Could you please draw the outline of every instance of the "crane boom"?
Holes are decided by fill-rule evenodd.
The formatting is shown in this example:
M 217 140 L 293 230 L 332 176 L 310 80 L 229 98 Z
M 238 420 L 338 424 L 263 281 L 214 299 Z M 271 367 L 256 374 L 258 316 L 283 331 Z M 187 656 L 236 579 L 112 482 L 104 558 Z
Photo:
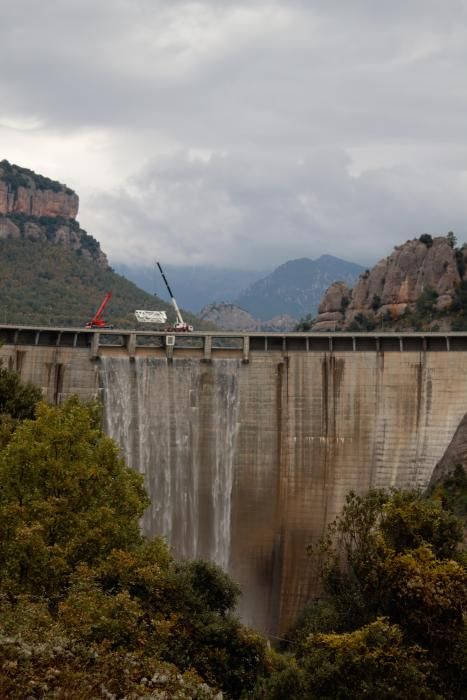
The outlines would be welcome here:
M 160 263 L 156 261 L 156 264 L 161 274 L 171 299 L 171 301 L 175 311 L 177 323 L 175 325 L 174 330 L 191 332 L 194 328 L 192 326 L 184 322 L 184 321 L 177 303 L 171 289 Z
M 106 292 L 106 294 L 99 308 L 93 318 L 86 325 L 87 328 L 95 328 L 93 327 L 102 328 L 107 328 L 109 327 L 104 320 L 100 318 L 103 312 L 106 307 L 112 296 L 112 291 Z
M 170 296 L 175 312 L 178 325 L 179 324 L 184 325 L 184 321 L 182 317 L 177 303 L 162 268 L 159 262 L 156 262 L 157 265 L 164 281 Z

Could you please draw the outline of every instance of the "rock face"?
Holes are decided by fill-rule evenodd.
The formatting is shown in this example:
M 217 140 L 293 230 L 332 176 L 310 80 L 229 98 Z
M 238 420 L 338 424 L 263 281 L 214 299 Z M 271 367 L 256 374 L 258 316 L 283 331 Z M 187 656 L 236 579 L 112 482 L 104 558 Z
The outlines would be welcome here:
M 5 215 L 16 213 L 37 217 L 54 217 L 58 216 L 69 219 L 75 219 L 78 212 L 79 200 L 76 194 L 64 185 L 39 175 L 29 170 L 10 164 L 6 161 L 0 161 L 0 214 Z
M 27 169 L 11 164 L 4 159 L 0 164 L 0 239 L 13 238 L 52 242 L 74 251 L 95 262 L 105 270 L 108 266 L 107 259 L 96 240 L 79 227 L 76 217 L 78 212 L 79 200 L 75 192 L 64 185 Z
M 78 197 L 75 193 L 68 195 L 65 191 L 55 192 L 51 190 L 37 190 L 32 181 L 30 187 L 19 187 L 15 190 L 5 183 L 0 181 L 0 213 L 4 215 L 12 213 L 20 213 L 33 216 L 61 216 L 65 218 L 75 218 L 77 214 L 79 202 Z
M 294 330 L 297 325 L 297 320 L 286 314 L 276 316 L 269 320 L 261 323 L 261 331 L 284 332 L 289 332 Z
M 318 310 L 318 318 L 313 326 L 313 330 L 335 330 L 343 323 L 346 309 L 350 302 L 352 291 L 345 282 L 337 281 L 330 286 L 321 300 Z
M 222 302 L 210 304 L 204 307 L 197 316 L 202 320 L 212 322 L 216 327 L 225 330 L 252 331 L 260 331 L 260 323 L 247 312 L 236 305 Z
M 458 268 L 455 251 L 445 237 L 432 238 L 427 235 L 426 242 L 419 239 L 409 240 L 405 244 L 396 247 L 391 255 L 380 261 L 371 269 L 361 274 L 353 290 L 349 290 L 344 283 L 336 282 L 326 292 L 319 306 L 319 312 L 314 329 L 325 330 L 346 329 L 358 315 L 379 317 L 389 314 L 393 320 L 397 319 L 408 309 L 414 309 L 417 301 L 424 290 L 431 289 L 437 294 L 436 309 L 449 309 L 455 294 L 455 290 L 462 280 Z
M 285 314 L 273 318 L 264 322 L 259 321 L 246 311 L 236 305 L 229 303 L 221 302 L 207 305 L 200 312 L 198 316 L 201 320 L 211 322 L 218 328 L 223 330 L 253 332 L 257 331 L 276 332 L 289 332 L 295 329 L 297 322 L 295 319 Z

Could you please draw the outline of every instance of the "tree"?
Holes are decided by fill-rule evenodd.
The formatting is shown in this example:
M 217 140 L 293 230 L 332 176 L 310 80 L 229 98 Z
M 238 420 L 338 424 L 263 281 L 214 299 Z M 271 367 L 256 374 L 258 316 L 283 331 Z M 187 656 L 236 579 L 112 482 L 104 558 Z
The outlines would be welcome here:
M 66 627 L 70 635 L 85 640 L 87 644 L 109 642 L 113 647 L 135 652 L 144 648 L 144 653 L 174 664 L 184 671 L 194 668 L 211 686 L 222 688 L 231 698 L 237 698 L 255 685 L 258 675 L 267 668 L 265 639 L 241 625 L 233 614 L 240 590 L 219 567 L 204 561 L 174 562 L 163 540 L 145 544 L 133 552 L 114 550 L 107 559 L 96 567 L 81 566 L 73 576 L 69 595 L 59 606 L 59 618 Z
M 167 697 L 213 697 L 213 691 L 200 680 L 226 693 L 226 698 L 238 698 L 253 687 L 258 676 L 267 666 L 267 647 L 263 638 L 241 625 L 233 613 L 240 590 L 218 566 L 204 562 L 175 562 L 163 540 L 148 541 L 140 534 L 139 520 L 148 502 L 140 476 L 125 466 L 113 441 L 102 433 L 99 406 L 71 399 L 59 408 L 38 404 L 35 420 L 23 420 L 0 455 L 0 660 L 21 668 L 21 682 L 43 696 L 49 673 L 57 697 L 94 697 L 93 688 L 102 686 L 118 696 L 139 697 L 145 691 L 163 689 Z M 7 639 L 15 628 L 20 639 L 9 650 Z M 43 629 L 50 631 L 44 647 L 39 643 Z M 11 607 L 2 619 L 1 598 Z M 0 691 L 11 686 L 11 678 L 7 677 L 5 686 L 0 678 Z M 20 663 L 21 654 L 29 654 L 30 663 Z M 194 689 L 192 695 L 177 686 L 185 685 Z M 93 677 L 101 679 L 97 687 Z
M 23 383 L 17 373 L 0 366 L 0 414 L 7 414 L 14 419 L 21 420 L 28 418 L 33 418 L 36 404 L 42 399 L 42 391 L 37 387 L 29 383 Z
M 309 636 L 299 656 L 277 670 L 259 686 L 253 698 L 268 700 L 300 700 L 305 697 L 311 700 L 321 700 L 377 698 L 382 700 L 405 699 L 411 696 L 422 699 L 440 698 L 429 686 L 429 674 L 431 667 L 422 649 L 415 645 L 406 645 L 400 628 L 382 617 L 373 622 L 353 632 L 341 634 L 314 634 Z
M 420 242 L 421 242 L 428 248 L 430 248 L 433 244 L 433 239 L 431 235 L 426 233 L 423 233 L 419 238 Z
M 423 290 L 416 302 L 416 309 L 417 313 L 421 316 L 426 316 L 432 314 L 434 305 L 438 297 L 438 293 L 434 289 L 427 285 Z
M 457 244 L 457 239 L 455 235 L 451 230 L 446 236 L 448 243 L 449 244 L 451 248 L 455 249 L 455 248 Z
M 307 332 L 311 330 L 315 320 L 310 313 L 301 318 L 295 328 L 295 332 Z
M 106 642 L 89 644 L 75 634 L 71 636 L 67 627 L 53 616 L 44 603 L 24 596 L 13 603 L 4 596 L 0 596 L 0 663 L 2 670 L 0 677 L 0 698 L 71 698 L 75 700 L 88 700 L 92 698 L 161 698 L 177 698 L 181 700 L 215 700 L 219 698 L 217 690 L 210 688 L 194 670 L 183 672 L 175 666 L 136 650 L 120 647 L 114 648 Z
M 416 492 L 395 492 L 373 491 L 365 496 L 349 493 L 342 513 L 330 526 L 320 549 L 323 560 L 323 581 L 328 597 L 328 603 L 336 612 L 334 630 L 342 633 L 358 631 L 382 616 L 401 630 L 406 644 L 412 644 L 425 650 L 426 658 L 431 664 L 429 687 L 441 693 L 443 697 L 462 698 L 467 680 L 467 647 L 465 620 L 467 608 L 467 573 L 462 554 L 463 527 L 461 521 L 443 507 L 437 490 L 433 498 L 427 498 Z M 296 653 L 302 654 L 308 639 L 301 634 L 295 647 Z
M 0 450 L 8 443 L 15 428 L 20 420 L 33 417 L 36 405 L 42 397 L 41 389 L 29 383 L 23 383 L 17 373 L 2 367 L 0 362 Z
M 148 502 L 140 476 L 125 466 L 115 443 L 102 432 L 97 406 L 80 404 L 76 399 L 71 399 L 62 407 L 51 407 L 44 404 L 38 404 L 36 420 L 25 420 L 16 430 L 7 448 L 0 455 L 0 582 L 14 591 L 59 597 L 66 589 L 69 575 L 78 563 L 93 563 L 105 557 L 115 548 L 137 546 L 141 540 L 138 522 Z

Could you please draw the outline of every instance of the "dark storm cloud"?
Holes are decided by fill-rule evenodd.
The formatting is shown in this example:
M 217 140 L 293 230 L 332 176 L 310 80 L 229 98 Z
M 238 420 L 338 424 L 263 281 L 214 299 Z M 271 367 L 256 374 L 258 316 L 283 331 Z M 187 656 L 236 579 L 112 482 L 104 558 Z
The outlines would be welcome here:
M 129 237 L 133 245 L 126 250 L 126 261 L 142 263 L 149 257 L 159 257 L 178 264 L 217 263 L 221 260 L 233 266 L 264 267 L 289 258 L 307 255 L 313 257 L 329 251 L 368 263 L 392 246 L 427 230 L 444 233 L 451 228 L 465 231 L 462 192 L 439 196 L 435 176 L 432 182 L 426 175 L 423 187 L 416 187 L 422 173 L 402 168 L 368 171 L 358 177 L 351 176 L 348 170 L 349 160 L 343 151 L 326 149 L 308 155 L 308 161 L 297 162 L 283 158 L 279 169 L 275 159 L 220 157 L 214 156 L 208 161 L 189 159 L 183 152 L 154 162 L 116 194 L 94 200 L 91 207 L 99 216 L 100 225 L 122 250 Z M 445 204 L 450 211 L 446 217 Z M 446 229 L 446 220 L 452 225 Z
M 255 257 L 264 256 L 268 265 L 295 256 L 330 252 L 364 261 L 386 253 L 391 245 L 426 230 L 465 230 L 467 105 L 467 5 L 464 1 L 436 2 L 431 0 L 381 1 L 306 0 L 208 1 L 158 0 L 0 1 L 0 126 L 0 138 L 6 145 L 16 126 L 30 120 L 39 124 L 11 149 L 17 161 L 24 153 L 28 166 L 39 139 L 42 148 L 39 165 L 53 161 L 54 175 L 73 183 L 82 194 L 81 218 L 115 260 L 145 260 L 145 246 L 157 244 L 169 262 L 209 262 L 256 265 Z M 42 153 L 50 141 L 50 159 Z

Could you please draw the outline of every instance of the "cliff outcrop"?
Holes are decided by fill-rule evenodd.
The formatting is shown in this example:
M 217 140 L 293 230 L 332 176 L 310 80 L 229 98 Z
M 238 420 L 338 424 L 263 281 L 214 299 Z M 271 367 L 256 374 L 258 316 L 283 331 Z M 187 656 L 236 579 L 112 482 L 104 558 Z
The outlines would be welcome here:
M 425 234 L 418 239 L 414 239 L 396 247 L 391 255 L 381 260 L 371 269 L 361 274 L 352 291 L 343 282 L 336 282 L 329 287 L 322 298 L 313 330 L 370 330 L 360 325 L 377 323 L 384 320 L 388 324 L 394 324 L 404 319 L 413 321 L 412 315 L 420 311 L 420 300 L 427 298 L 433 317 L 446 315 L 454 307 L 459 291 L 465 279 L 465 263 L 467 252 L 465 248 L 455 250 L 452 239 L 442 236 L 433 238 Z
M 98 263 L 105 270 L 108 266 L 107 259 L 96 240 L 80 227 L 76 219 L 79 205 L 79 199 L 76 193 L 65 185 L 3 160 L 0 164 L 0 239 L 19 239 L 47 241 L 60 245 Z
M 78 213 L 79 199 L 74 191 L 62 184 L 28 170 L 12 164 L 4 160 L 0 163 L 0 214 L 5 216 L 16 213 L 37 217 L 53 217 L 58 216 L 69 219 L 75 219 Z

